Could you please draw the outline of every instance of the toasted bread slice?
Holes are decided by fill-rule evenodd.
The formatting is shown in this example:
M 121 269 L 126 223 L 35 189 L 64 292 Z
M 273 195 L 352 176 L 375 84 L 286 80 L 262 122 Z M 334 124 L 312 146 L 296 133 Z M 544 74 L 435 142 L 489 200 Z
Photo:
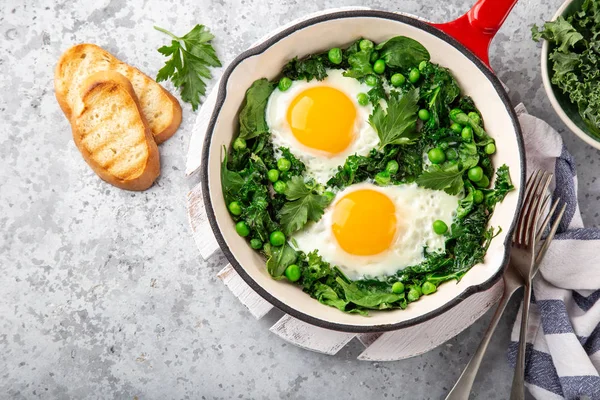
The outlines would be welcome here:
M 131 84 L 123 75 L 112 71 L 101 71 L 90 75 L 81 85 L 80 101 L 73 110 L 71 121 L 74 140 L 85 160 L 102 179 L 119 188 L 130 190 L 144 190 L 151 186 L 160 173 L 160 165 L 158 149 Z
M 121 61 L 105 50 L 94 44 L 80 44 L 72 47 L 63 53 L 56 67 L 54 83 L 56 97 L 65 115 L 70 120 L 74 109 L 81 100 L 80 95 L 83 83 L 88 76 L 96 72 L 108 70 L 117 72 L 126 77 L 131 83 L 137 96 L 143 113 L 151 129 L 154 138 L 157 143 L 161 143 L 173 135 L 180 125 L 182 116 L 180 104 L 167 90 L 139 70 Z

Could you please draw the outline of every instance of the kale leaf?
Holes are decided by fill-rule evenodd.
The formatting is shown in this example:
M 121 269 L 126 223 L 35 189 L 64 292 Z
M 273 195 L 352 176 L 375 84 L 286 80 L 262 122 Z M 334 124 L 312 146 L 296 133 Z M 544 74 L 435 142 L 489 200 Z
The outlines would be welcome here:
M 326 70 L 329 63 L 326 55 L 318 54 L 320 55 L 312 55 L 302 59 L 294 58 L 287 63 L 282 72 L 283 75 L 293 80 L 304 80 L 309 81 L 313 79 L 316 79 L 320 81 L 326 78 L 327 74 Z

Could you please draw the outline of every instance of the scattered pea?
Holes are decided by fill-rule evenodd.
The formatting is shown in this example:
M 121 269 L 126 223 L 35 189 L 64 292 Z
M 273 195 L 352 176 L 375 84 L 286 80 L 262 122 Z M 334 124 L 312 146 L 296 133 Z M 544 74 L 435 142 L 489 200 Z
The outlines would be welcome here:
M 457 134 L 461 134 L 463 128 L 460 124 L 456 123 L 452 123 L 450 127 L 450 128 L 453 132 Z
M 282 246 L 285 242 L 285 236 L 283 232 L 279 231 L 275 231 L 271 233 L 269 238 L 270 244 L 277 247 Z
M 239 150 L 243 150 L 247 147 L 246 140 L 242 138 L 237 137 L 239 138 L 236 138 L 233 144 L 233 149 L 239 151 Z
M 422 121 L 426 121 L 429 120 L 430 116 L 430 112 L 426 109 L 420 109 L 418 112 L 418 116 Z
M 378 74 L 382 74 L 385 70 L 386 65 L 384 60 L 380 59 L 374 63 L 373 68 L 374 72 Z
M 496 151 L 496 147 L 494 143 L 488 143 L 485 147 L 484 149 L 486 154 L 491 155 L 495 153 Z
M 366 106 L 369 102 L 369 98 L 367 94 L 365 93 L 359 93 L 357 96 L 357 100 L 360 106 Z
M 299 280 L 301 276 L 301 272 L 299 266 L 295 264 L 290 264 L 286 269 L 284 273 L 287 279 L 292 282 L 295 282 Z
M 392 292 L 396 294 L 399 294 L 404 292 L 404 284 L 401 282 L 395 282 L 392 286 Z
M 473 131 L 471 127 L 470 126 L 466 126 L 462 129 L 461 134 L 461 136 L 464 141 L 471 141 L 473 137 Z
M 229 203 L 228 208 L 231 214 L 237 216 L 241 215 L 242 211 L 241 206 L 237 201 L 231 201 L 233 202 Z
M 253 249 L 257 250 L 261 248 L 262 248 L 263 244 L 261 240 L 256 238 L 250 240 L 250 245 Z
M 480 166 L 476 166 L 471 168 L 468 170 L 468 177 L 471 181 L 476 182 L 477 182 L 481 181 L 484 176 L 483 170 Z
M 418 69 L 414 68 L 410 71 L 408 79 L 412 83 L 416 83 L 420 78 L 420 73 Z
M 341 63 L 342 61 L 342 53 L 341 49 L 336 47 L 329 50 L 328 55 L 330 62 L 337 65 Z
M 359 46 L 362 51 L 367 51 L 372 50 L 374 46 L 373 42 L 367 39 L 364 39 L 359 42 Z
M 285 172 L 289 170 L 291 166 L 291 162 L 287 159 L 285 158 L 281 158 L 277 160 L 277 167 L 281 172 Z
M 456 160 L 458 157 L 458 153 L 456 149 L 452 148 L 448 148 L 445 152 L 446 158 L 448 160 Z
M 365 79 L 365 83 L 369 86 L 376 86 L 378 83 L 378 78 L 374 75 L 370 74 L 372 75 L 368 75 Z
M 446 156 L 443 150 L 439 148 L 435 147 L 437 148 L 433 148 L 428 151 L 428 157 L 430 161 L 434 164 L 440 164 L 444 162 L 446 158 Z
M 423 60 L 424 61 L 421 61 L 418 67 L 419 71 L 423 71 L 427 66 L 427 61 Z
M 399 169 L 399 165 L 397 161 L 394 160 L 390 160 L 386 165 L 386 172 L 387 170 L 390 174 L 394 174 L 397 173 Z
M 420 298 L 421 294 L 420 290 L 415 287 L 412 287 L 409 291 L 407 297 L 408 301 L 411 302 L 418 300 Z
M 448 230 L 448 226 L 447 225 L 444 221 L 440 220 L 437 220 L 433 222 L 433 229 L 436 234 L 441 235 L 445 234 Z
M 287 185 L 284 181 L 278 180 L 273 185 L 274 190 L 275 192 L 280 194 L 284 193 L 287 187 Z
M 468 116 L 475 124 L 480 125 L 481 125 L 481 118 L 479 114 L 476 112 L 472 111 L 468 113 Z
M 244 237 L 248 236 L 250 232 L 250 228 L 249 227 L 245 221 L 239 221 L 235 226 L 236 231 L 240 236 Z
M 283 92 L 288 90 L 291 86 L 292 85 L 292 81 L 291 79 L 287 77 L 283 77 L 279 82 L 278 86 L 279 90 Z
M 394 87 L 398 87 L 403 84 L 405 83 L 405 76 L 400 73 L 396 73 L 391 76 L 391 83 Z
M 475 190 L 473 194 L 473 198 L 475 203 L 478 204 L 482 203 L 484 199 L 484 196 L 482 191 L 480 190 Z
M 388 171 L 381 171 L 375 175 L 375 181 L 378 185 L 385 186 L 383 185 L 388 185 L 391 179 L 390 174 Z
M 428 295 L 434 293 L 437 289 L 436 285 L 430 282 L 427 281 L 423 283 L 422 287 L 422 291 L 424 295 Z
M 474 183 L 479 187 L 483 188 L 487 188 L 489 186 L 490 182 L 488 177 L 484 175 L 483 175 L 481 180 L 480 180 Z
M 274 183 L 278 181 L 279 177 L 279 171 L 275 169 L 272 169 L 267 172 L 267 176 L 270 182 Z

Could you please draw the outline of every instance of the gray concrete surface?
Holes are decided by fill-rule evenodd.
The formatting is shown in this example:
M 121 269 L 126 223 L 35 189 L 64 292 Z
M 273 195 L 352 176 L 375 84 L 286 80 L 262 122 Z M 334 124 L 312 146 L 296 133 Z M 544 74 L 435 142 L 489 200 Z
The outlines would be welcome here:
M 185 104 L 183 125 L 174 137 L 161 146 L 162 175 L 155 186 L 143 193 L 124 192 L 100 181 L 86 165 L 72 142 L 69 125 L 55 102 L 52 84 L 54 65 L 62 51 L 76 42 L 95 42 L 154 76 L 164 60 L 156 50 L 169 39 L 151 28 L 154 24 L 185 34 L 196 22 L 208 25 L 216 35 L 215 46 L 225 64 L 263 34 L 301 15 L 334 6 L 357 5 L 411 13 L 444 22 L 467 10 L 471 1 L 360 1 L 356 0 L 308 1 L 291 0 L 262 2 L 257 0 L 217 1 L 66 1 L 4 0 L 0 8 L 0 398 L 43 398 L 47 399 L 114 398 L 164 399 L 173 398 L 231 399 L 236 398 L 276 399 L 361 398 L 440 399 L 451 387 L 477 345 L 490 314 L 441 347 L 411 360 L 389 363 L 368 363 L 356 361 L 361 346 L 355 342 L 333 357 L 311 353 L 286 344 L 267 331 L 278 311 L 257 322 L 214 276 L 225 260 L 219 253 L 206 262 L 200 259 L 187 225 L 184 199 L 190 181 L 183 174 L 186 151 L 195 115 Z M 520 0 L 491 47 L 492 65 L 509 88 L 512 101 L 521 102 L 560 131 L 578 163 L 582 213 L 587 225 L 600 225 L 600 182 L 596 177 L 600 154 L 574 137 L 555 115 L 542 88 L 539 66 L 539 46 L 530 40 L 529 26 L 551 16 L 563 0 Z M 472 397 L 486 399 L 506 399 L 512 373 L 506 362 L 505 351 L 518 304 L 515 300 L 502 320 L 488 352 Z

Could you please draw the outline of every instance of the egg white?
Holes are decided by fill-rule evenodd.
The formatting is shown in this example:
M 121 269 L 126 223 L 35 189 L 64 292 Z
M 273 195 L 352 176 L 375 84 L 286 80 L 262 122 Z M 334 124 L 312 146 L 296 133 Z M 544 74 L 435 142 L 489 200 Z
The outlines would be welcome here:
M 321 81 L 313 80 L 309 82 L 303 81 L 294 81 L 289 89 L 285 93 L 276 88 L 269 98 L 266 109 L 266 120 L 272 135 L 272 141 L 275 148 L 286 147 L 307 166 L 307 173 L 320 183 L 325 184 L 337 171 L 337 167 L 343 165 L 347 157 L 354 154 L 366 155 L 379 144 L 378 135 L 368 122 L 369 116 L 373 112 L 373 107 L 370 103 L 366 106 L 359 105 L 356 98 L 359 93 L 366 93 L 371 89 L 367 84 L 362 84 L 353 78 L 343 77 L 343 70 L 327 70 L 328 77 Z M 355 137 L 354 141 L 343 151 L 334 155 L 304 146 L 294 137 L 287 120 L 287 114 L 288 108 L 297 95 L 305 90 L 317 86 L 326 86 L 334 88 L 346 94 L 356 107 L 357 112 L 354 129 Z
M 459 198 L 440 191 L 422 188 L 414 184 L 380 187 L 370 183 L 360 183 L 349 187 L 338 193 L 319 221 L 308 225 L 302 230 L 292 235 L 291 243 L 298 249 L 306 253 L 317 250 L 324 260 L 338 267 L 352 280 L 368 277 L 377 277 L 391 275 L 404 268 L 418 264 L 424 260 L 424 247 L 429 252 L 443 252 L 445 248 L 445 236 L 434 234 L 432 225 L 435 220 L 442 220 L 450 227 L 458 205 Z M 398 224 L 395 238 L 389 249 L 376 255 L 360 256 L 349 254 L 340 247 L 332 231 L 332 218 L 335 204 L 348 193 L 363 189 L 372 189 L 387 195 L 395 205 Z

